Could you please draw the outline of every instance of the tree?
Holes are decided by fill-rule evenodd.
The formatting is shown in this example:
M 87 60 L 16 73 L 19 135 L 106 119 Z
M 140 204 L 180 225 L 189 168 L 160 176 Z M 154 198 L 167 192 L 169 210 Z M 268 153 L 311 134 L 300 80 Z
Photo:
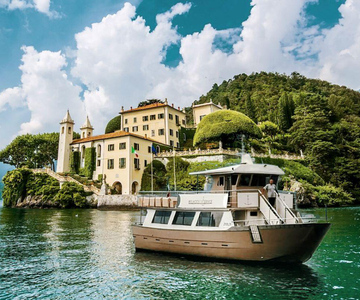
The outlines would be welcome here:
M 255 106 L 254 105 L 251 96 L 248 94 L 246 97 L 245 103 L 246 115 L 256 123 L 257 122 Z
M 158 99 L 148 99 L 144 101 L 143 101 L 138 104 L 138 107 L 142 107 L 148 105 L 156 103 L 165 103 L 162 100 Z
M 260 130 L 252 120 L 248 117 L 242 113 L 228 110 L 219 110 L 204 117 L 197 127 L 194 137 L 194 146 L 199 144 L 203 142 L 214 142 L 222 141 L 226 143 L 230 143 L 234 142 L 238 139 L 237 134 L 245 134 L 246 136 L 253 137 L 261 138 L 262 134 Z
M 110 120 L 107 125 L 105 130 L 105 134 L 111 133 L 121 129 L 121 116 L 119 115 Z
M 274 139 L 275 136 L 278 132 L 279 134 L 279 127 L 274 123 L 270 121 L 264 121 L 266 122 L 262 122 L 259 126 L 260 130 L 267 136 L 268 136 L 272 139 Z
M 152 161 L 153 167 L 153 189 L 157 191 L 160 190 L 166 190 L 167 179 L 166 176 L 166 169 L 165 165 L 161 162 L 157 160 Z M 144 191 L 151 191 L 151 164 L 148 164 L 144 170 L 141 181 L 141 189 Z
M 46 133 L 34 135 L 28 134 L 18 136 L 0 152 L 0 161 L 6 164 L 10 164 L 18 168 L 22 166 L 27 166 L 30 168 L 39 168 L 50 165 L 54 170 L 54 162 L 57 158 L 58 150 L 59 133 Z
M 293 121 L 292 122 L 292 117 L 294 113 L 295 107 L 294 102 L 292 97 L 290 96 L 285 92 L 284 92 L 280 98 L 278 104 L 278 118 L 279 126 L 283 131 L 287 131 L 292 125 Z

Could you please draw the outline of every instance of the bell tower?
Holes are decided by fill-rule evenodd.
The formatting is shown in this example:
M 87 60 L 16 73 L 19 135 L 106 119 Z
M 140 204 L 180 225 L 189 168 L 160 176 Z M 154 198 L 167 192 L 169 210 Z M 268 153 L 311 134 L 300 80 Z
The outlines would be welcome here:
M 91 124 L 89 120 L 88 115 L 85 122 L 80 129 L 81 131 L 81 138 L 85 138 L 90 137 L 93 135 L 93 131 L 94 129 Z
M 60 123 L 60 128 L 59 145 L 58 149 L 57 170 L 55 170 L 59 173 L 69 172 L 70 170 L 70 154 L 71 152 L 70 145 L 73 140 L 73 132 L 74 122 L 71 118 L 69 111 L 68 109 L 67 112 L 64 118 Z

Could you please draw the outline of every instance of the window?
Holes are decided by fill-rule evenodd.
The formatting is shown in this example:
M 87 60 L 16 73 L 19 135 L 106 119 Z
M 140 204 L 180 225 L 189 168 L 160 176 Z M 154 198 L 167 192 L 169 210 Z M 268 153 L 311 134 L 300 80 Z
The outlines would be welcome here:
M 125 127 L 124 130 L 125 132 L 129 132 L 129 127 Z
M 169 114 L 169 119 L 172 120 L 173 120 L 173 115 L 171 114 Z
M 151 152 L 152 148 L 151 146 L 148 146 L 148 153 L 149 153 L 153 152 L 152 151 Z
M 179 142 L 177 142 L 177 146 L 175 147 L 180 148 L 180 146 Z
M 120 158 L 119 161 L 119 168 L 126 168 L 126 158 Z
M 232 185 L 236 185 L 237 181 L 238 175 L 231 175 L 231 183 Z
M 127 124 L 128 124 L 128 119 L 124 119 L 124 123 Z
M 158 133 L 159 136 L 164 135 L 164 129 L 160 129 L 159 128 Z
M 200 122 L 205 116 L 207 115 L 201 115 L 200 118 Z
M 133 119 L 133 123 L 137 123 L 137 118 L 135 116 Z
M 179 124 L 179 116 L 177 115 L 175 115 L 175 118 L 176 124 Z
M 156 115 L 150 115 L 150 120 L 156 120 Z
M 133 126 L 132 129 L 133 132 L 137 132 L 138 130 L 138 126 Z
M 249 213 L 251 214 L 249 215 L 254 217 L 258 215 L 257 211 L 252 211 Z
M 170 146 L 173 147 L 174 145 L 174 141 L 170 140 Z
M 144 160 L 144 167 L 148 166 L 147 165 L 147 160 Z
M 98 167 L 101 166 L 101 160 L 97 160 L 97 165 Z
M 134 148 L 135 150 L 139 150 L 139 144 L 138 143 L 134 143 Z
M 173 129 L 170 129 L 169 131 L 171 136 L 173 136 Z
M 134 168 L 137 170 L 141 169 L 140 168 L 140 160 L 138 158 L 134 158 Z
M 149 130 L 149 125 L 143 125 L 143 130 L 145 131 Z
M 126 144 L 124 141 L 123 143 L 119 143 L 119 149 L 121 150 L 122 149 L 126 149 Z
M 156 148 L 156 152 L 159 153 L 160 153 L 160 146 L 157 146 Z
M 62 127 L 62 134 L 64 134 L 64 127 Z
M 97 157 L 101 157 L 101 145 L 98 145 L 97 148 Z
M 108 169 L 114 169 L 114 159 L 108 159 L 108 167 L 107 165 Z
M 174 219 L 172 223 L 173 224 L 178 225 L 182 225 L 191 226 L 191 224 L 194 218 L 195 214 L 195 212 L 178 212 L 180 211 L 176 212 Z
M 158 114 L 158 119 L 164 119 L 164 115 L 165 114 L 162 113 Z
M 114 144 L 109 144 L 108 147 L 108 151 L 114 151 Z
M 251 177 L 251 174 L 241 174 L 240 180 L 239 183 L 240 181 L 240 186 L 249 186 L 250 181 Z
M 146 120 L 147 122 L 149 117 L 147 116 L 143 116 L 142 120 L 145 122 Z
M 168 224 L 171 213 L 171 211 L 156 211 L 153 218 L 152 223 L 164 224 Z
M 220 177 L 219 177 L 217 185 L 220 186 L 224 186 L 224 177 L 222 176 Z
M 151 130 L 151 136 L 154 137 L 155 135 L 155 130 Z
M 179 131 L 176 131 L 176 137 L 179 138 Z
M 184 125 L 185 127 L 186 123 L 185 119 L 184 118 L 182 121 L 182 125 Z
M 223 213 L 221 212 L 200 212 L 198 221 L 197 222 L 196 226 L 213 227 L 218 227 L 220 223 Z
M 71 134 L 71 127 L 68 127 L 68 133 Z

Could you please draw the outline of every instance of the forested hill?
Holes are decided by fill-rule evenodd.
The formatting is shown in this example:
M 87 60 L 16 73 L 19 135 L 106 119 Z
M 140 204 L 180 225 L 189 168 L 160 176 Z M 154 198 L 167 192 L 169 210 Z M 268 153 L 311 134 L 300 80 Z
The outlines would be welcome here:
M 294 102 L 299 104 L 306 99 L 313 98 L 320 104 L 325 104 L 319 100 L 326 100 L 327 108 L 332 114 L 332 117 L 342 117 L 346 114 L 352 114 L 359 115 L 360 111 L 360 93 L 343 86 L 334 85 L 326 81 L 315 79 L 309 79 L 297 73 L 293 73 L 289 76 L 283 74 L 262 72 L 249 75 L 243 74 L 237 75 L 232 79 L 225 81 L 220 85 L 214 84 L 212 89 L 205 95 L 201 96 L 199 100 L 194 102 L 197 104 L 208 102 L 211 98 L 216 105 L 219 102 L 231 109 L 245 113 L 255 119 L 255 121 L 262 121 L 269 120 L 273 122 L 277 122 L 277 111 L 280 97 L 285 93 L 293 98 Z M 253 105 L 253 110 L 252 108 L 250 101 Z
M 306 154 L 308 166 L 316 171 L 328 184 L 341 188 L 350 193 L 358 199 L 360 198 L 360 93 L 343 86 L 335 85 L 325 81 L 307 78 L 295 72 L 290 76 L 274 73 L 261 72 L 249 75 L 241 74 L 219 85 L 215 84 L 211 90 L 200 98 L 195 104 L 204 103 L 211 100 L 215 103 L 219 102 L 231 109 L 244 113 L 258 123 L 265 135 L 261 141 L 254 141 L 253 146 L 265 150 L 270 147 L 273 153 L 286 151 L 299 153 L 300 149 Z

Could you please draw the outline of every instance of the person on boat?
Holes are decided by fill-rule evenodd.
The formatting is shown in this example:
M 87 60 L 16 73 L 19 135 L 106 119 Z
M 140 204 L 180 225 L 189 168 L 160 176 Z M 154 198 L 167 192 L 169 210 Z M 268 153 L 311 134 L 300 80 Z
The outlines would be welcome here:
M 269 203 L 273 206 L 275 206 L 276 194 L 279 194 L 277 190 L 276 186 L 273 179 L 270 179 L 269 182 L 263 189 L 267 191 L 267 194 Z

